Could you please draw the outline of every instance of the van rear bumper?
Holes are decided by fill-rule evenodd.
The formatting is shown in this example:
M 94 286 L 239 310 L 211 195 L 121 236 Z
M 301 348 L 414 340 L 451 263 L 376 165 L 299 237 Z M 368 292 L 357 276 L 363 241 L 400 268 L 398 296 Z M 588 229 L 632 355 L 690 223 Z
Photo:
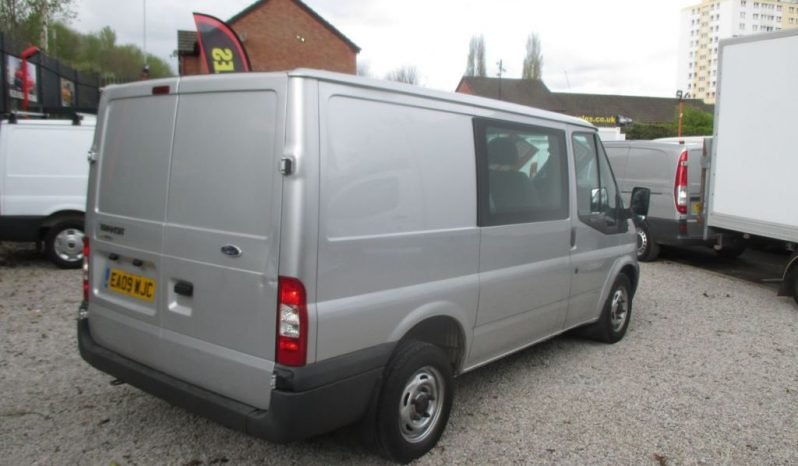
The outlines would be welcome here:
M 147 392 L 175 405 L 236 430 L 271 441 L 281 443 L 302 439 L 337 429 L 355 422 L 365 415 L 380 380 L 383 367 L 374 367 L 350 376 L 299 392 L 272 390 L 269 410 L 262 410 L 200 388 L 153 369 L 105 348 L 96 343 L 91 334 L 87 317 L 78 320 L 78 343 L 81 357 L 95 368 L 143 391 Z
M 657 243 L 675 246 L 704 246 L 714 244 L 711 240 L 705 240 L 704 237 L 703 225 L 692 219 L 674 220 L 649 217 L 644 220 L 648 226 L 650 235 L 655 239 Z

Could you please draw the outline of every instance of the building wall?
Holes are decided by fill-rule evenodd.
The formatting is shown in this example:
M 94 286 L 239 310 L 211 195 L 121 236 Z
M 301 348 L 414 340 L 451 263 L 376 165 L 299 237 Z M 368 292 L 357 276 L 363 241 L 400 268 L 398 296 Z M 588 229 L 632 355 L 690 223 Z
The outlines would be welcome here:
M 179 69 L 180 75 L 192 75 L 201 74 L 205 72 L 202 66 L 200 56 L 192 56 L 184 55 L 179 57 Z
M 703 0 L 702 2 L 682 10 L 678 54 L 678 73 L 677 84 L 682 91 L 689 92 L 692 97 L 703 99 L 706 103 L 714 103 L 717 84 L 717 64 L 719 40 L 727 38 L 798 27 L 798 0 Z
M 228 25 L 239 35 L 249 56 L 253 71 L 283 71 L 298 68 L 312 68 L 352 74 L 356 74 L 356 54 L 345 41 L 304 9 L 291 0 L 269 0 Z M 184 56 L 181 60 L 182 75 L 195 74 L 205 71 L 200 66 L 200 56 Z

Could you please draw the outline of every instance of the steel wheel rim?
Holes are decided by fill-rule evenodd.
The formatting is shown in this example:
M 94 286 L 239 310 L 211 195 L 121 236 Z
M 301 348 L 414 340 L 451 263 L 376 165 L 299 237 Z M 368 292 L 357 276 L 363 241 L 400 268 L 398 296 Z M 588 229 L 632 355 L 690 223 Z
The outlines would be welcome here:
M 646 232 L 642 228 L 638 227 L 636 228 L 637 238 L 637 253 L 638 257 L 643 256 L 648 248 L 648 238 Z
M 610 321 L 613 332 L 618 332 L 623 328 L 628 316 L 628 296 L 625 288 L 621 287 L 614 291 L 611 302 L 610 309 Z
M 432 366 L 425 366 L 415 372 L 409 379 L 402 392 L 399 404 L 399 426 L 402 437 L 410 443 L 422 442 L 431 435 L 440 417 L 444 401 L 444 380 L 440 372 Z
M 75 262 L 83 260 L 83 243 L 84 233 L 80 229 L 74 228 L 70 228 L 60 231 L 54 240 L 53 247 L 55 255 L 62 260 L 68 262 Z

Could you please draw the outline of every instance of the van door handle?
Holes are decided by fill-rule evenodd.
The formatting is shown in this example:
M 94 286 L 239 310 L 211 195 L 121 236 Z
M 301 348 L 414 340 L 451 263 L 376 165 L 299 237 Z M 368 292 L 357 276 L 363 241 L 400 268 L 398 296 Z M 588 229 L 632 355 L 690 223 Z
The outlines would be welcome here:
M 576 231 L 574 227 L 572 227 L 570 231 L 570 246 L 573 248 L 575 245 L 576 235 Z
M 180 281 L 174 285 L 174 293 L 188 297 L 193 296 L 193 284 L 188 282 Z

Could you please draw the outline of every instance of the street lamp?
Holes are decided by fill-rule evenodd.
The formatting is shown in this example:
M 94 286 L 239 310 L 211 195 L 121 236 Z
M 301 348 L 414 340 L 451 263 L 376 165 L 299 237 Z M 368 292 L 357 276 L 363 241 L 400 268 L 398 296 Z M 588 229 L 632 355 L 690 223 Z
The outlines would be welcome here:
M 502 96 L 501 97 L 502 85 L 502 74 L 507 71 L 506 70 L 503 66 L 503 60 L 500 59 L 497 63 L 498 69 L 499 86 L 498 87 L 498 99 L 501 100 Z

